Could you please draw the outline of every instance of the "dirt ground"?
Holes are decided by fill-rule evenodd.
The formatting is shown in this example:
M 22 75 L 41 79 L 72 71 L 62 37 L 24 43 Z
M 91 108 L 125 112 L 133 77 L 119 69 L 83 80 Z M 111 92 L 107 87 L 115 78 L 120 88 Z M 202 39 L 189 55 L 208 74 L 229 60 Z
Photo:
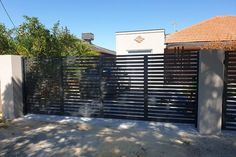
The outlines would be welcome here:
M 0 128 L 0 156 L 13 157 L 24 157 L 28 156 L 33 157 L 55 156 L 56 157 L 63 156 L 67 157 L 71 156 L 90 157 L 190 157 L 236 157 L 236 132 L 225 132 L 221 135 L 217 136 L 203 136 L 199 135 L 194 127 L 190 125 L 182 125 L 178 124 L 162 123 L 134 121 L 103 119 L 86 119 L 79 118 L 71 119 L 67 117 L 47 116 L 40 116 L 30 115 L 30 116 L 16 120 L 5 126 Z

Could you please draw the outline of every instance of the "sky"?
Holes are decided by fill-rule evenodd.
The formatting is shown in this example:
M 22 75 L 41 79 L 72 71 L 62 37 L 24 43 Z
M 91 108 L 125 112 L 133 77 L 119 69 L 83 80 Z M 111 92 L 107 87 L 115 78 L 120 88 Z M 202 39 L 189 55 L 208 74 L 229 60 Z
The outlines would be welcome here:
M 52 28 L 53 24 L 60 20 L 61 26 L 67 26 L 74 35 L 81 37 L 81 32 L 92 32 L 95 36 L 94 44 L 110 49 L 115 50 L 115 32 L 122 31 L 138 30 L 157 29 L 165 29 L 166 34 L 174 32 L 174 27 L 173 23 L 177 23 L 176 29 L 179 30 L 191 25 L 215 16 L 230 15 L 236 15 L 236 0 L 2 0 L 14 23 L 19 26 L 23 21 L 23 15 L 38 17 L 41 22 L 48 28 Z M 0 5 L 0 23 L 4 23 L 7 27 L 11 28 L 13 27 L 10 21 L 7 17 L 2 7 Z

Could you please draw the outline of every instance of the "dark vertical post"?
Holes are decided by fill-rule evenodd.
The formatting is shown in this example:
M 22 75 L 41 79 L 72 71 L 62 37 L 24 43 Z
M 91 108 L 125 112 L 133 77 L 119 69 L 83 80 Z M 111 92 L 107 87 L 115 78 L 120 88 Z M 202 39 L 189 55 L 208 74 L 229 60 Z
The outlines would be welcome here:
M 99 68 L 98 66 L 99 70 L 99 87 L 100 99 L 99 97 L 100 101 L 99 99 L 101 105 L 100 108 L 100 117 L 104 117 L 103 106 L 104 105 L 103 102 L 103 92 L 104 88 L 103 85 L 104 87 L 103 80 L 103 61 L 104 57 L 102 56 L 100 56 L 99 59 Z
M 63 82 L 64 84 L 63 79 L 64 76 L 63 73 L 64 75 L 63 70 L 63 66 L 64 62 L 63 61 L 63 57 L 61 57 L 60 60 L 59 65 L 60 63 L 60 76 L 59 74 L 60 80 L 60 104 L 61 102 L 60 107 L 61 113 L 63 116 L 64 112 L 64 89 Z
M 144 119 L 147 120 L 148 118 L 148 55 L 144 55 Z
M 196 98 L 195 111 L 195 126 L 197 129 L 198 125 L 198 99 L 199 85 L 199 67 L 201 66 L 199 60 L 199 51 L 197 51 L 197 75 L 195 79 L 196 83 L 196 94 L 195 92 L 196 96 L 195 100 Z M 190 55 L 189 57 L 191 57 Z
M 227 78 L 228 74 L 228 67 L 229 53 L 227 52 L 225 52 L 224 68 L 224 80 L 223 95 L 222 110 L 222 129 L 225 129 L 225 125 L 226 121 L 225 119 L 226 117 L 225 118 L 226 114 L 226 108 L 227 92 L 227 88 L 228 76 Z
M 181 64 L 180 67 L 181 65 L 180 69 L 181 67 L 181 71 L 182 73 L 184 68 L 183 65 L 184 64 L 186 63 L 183 63 L 184 57 L 184 51 L 182 46 L 180 53 L 180 60 Z
M 26 62 L 26 58 L 22 58 L 22 62 L 23 76 L 23 84 L 22 82 L 23 90 L 23 113 L 24 115 L 28 113 L 29 113 L 30 110 L 28 109 L 30 109 L 28 104 L 27 103 L 27 89 L 26 74 L 26 64 L 25 66 Z

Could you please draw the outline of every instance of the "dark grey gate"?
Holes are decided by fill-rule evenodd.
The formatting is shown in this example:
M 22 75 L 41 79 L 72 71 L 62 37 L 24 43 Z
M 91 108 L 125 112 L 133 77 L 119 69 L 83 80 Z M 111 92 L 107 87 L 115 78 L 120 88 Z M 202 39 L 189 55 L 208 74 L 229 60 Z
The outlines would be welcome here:
M 28 113 L 35 113 L 99 117 L 112 118 L 122 118 L 173 122 L 196 123 L 197 105 L 198 59 L 198 52 L 195 51 L 178 53 L 147 55 L 108 56 L 80 57 L 52 58 L 39 58 L 25 59 L 25 102 Z
M 236 130 L 236 52 L 225 52 L 225 74 L 224 81 L 225 79 L 224 87 L 223 112 L 223 125 L 223 129 L 234 130 Z

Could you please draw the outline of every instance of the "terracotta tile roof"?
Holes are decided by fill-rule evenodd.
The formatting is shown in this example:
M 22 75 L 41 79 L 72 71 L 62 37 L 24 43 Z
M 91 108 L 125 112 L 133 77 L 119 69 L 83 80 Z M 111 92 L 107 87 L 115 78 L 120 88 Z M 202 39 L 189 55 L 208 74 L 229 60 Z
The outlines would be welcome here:
M 179 31 L 172 34 L 167 37 L 166 41 L 167 45 L 169 43 L 176 43 L 189 42 L 216 41 L 221 41 L 236 40 L 236 16 L 217 16 L 199 23 L 191 26 Z

